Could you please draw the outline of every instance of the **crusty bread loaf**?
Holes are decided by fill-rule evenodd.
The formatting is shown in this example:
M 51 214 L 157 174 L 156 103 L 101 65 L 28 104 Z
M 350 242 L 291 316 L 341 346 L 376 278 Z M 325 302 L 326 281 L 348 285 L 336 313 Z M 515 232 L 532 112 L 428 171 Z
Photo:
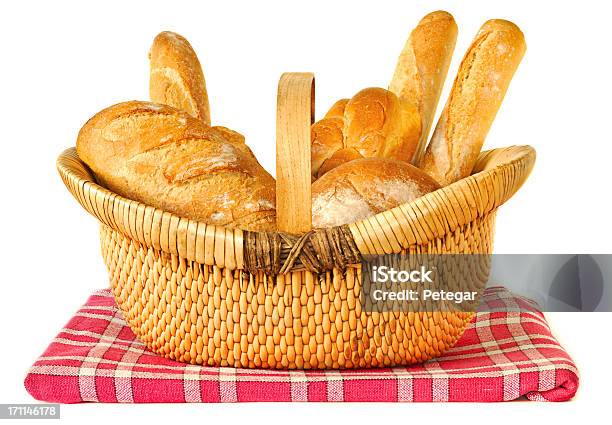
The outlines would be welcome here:
M 212 224 L 252 230 L 275 230 L 275 181 L 259 164 L 238 133 L 222 128 L 212 128 L 184 112 L 168 106 L 148 102 L 131 101 L 112 106 L 98 113 L 83 126 L 77 139 L 77 154 L 92 170 L 101 184 L 122 196 L 189 218 Z
M 153 102 L 168 105 L 184 111 L 210 125 L 210 111 L 204 75 L 199 60 L 190 44 L 184 37 L 172 32 L 162 32 L 156 36 L 149 54 L 150 60 L 150 98 Z
M 349 160 L 361 157 L 367 158 L 372 157 L 391 158 L 410 162 L 418 141 L 417 132 L 419 122 L 409 105 L 400 102 L 395 94 L 382 88 L 367 88 L 359 92 L 348 101 L 344 99 L 334 104 L 326 116 L 312 126 L 312 174 L 319 177 L 333 168 Z
M 312 223 L 314 228 L 322 228 L 351 223 L 367 217 L 390 209 L 415 199 L 439 188 L 438 184 L 429 176 L 414 166 L 404 161 L 385 158 L 362 158 L 345 163 L 328 172 L 312 184 Z
M 457 26 L 452 15 L 444 11 L 436 11 L 425 16 L 411 33 L 398 59 L 397 64 L 389 89 L 399 97 L 400 101 L 410 105 L 419 118 L 418 141 L 412 163 L 417 164 L 423 155 L 440 96 L 448 70 L 457 38 Z
M 444 186 L 470 175 L 475 164 L 487 134 L 498 110 L 512 78 L 524 54 L 526 47 L 523 34 L 517 26 L 510 22 L 502 20 L 490 20 L 483 25 L 470 46 L 461 64 L 449 97 L 420 165 L 422 169 Z

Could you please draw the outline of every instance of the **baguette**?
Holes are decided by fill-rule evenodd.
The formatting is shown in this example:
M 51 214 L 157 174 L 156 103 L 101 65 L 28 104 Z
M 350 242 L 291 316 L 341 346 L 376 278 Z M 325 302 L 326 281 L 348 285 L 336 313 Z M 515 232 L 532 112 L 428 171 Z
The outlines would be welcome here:
M 455 46 L 457 35 L 457 26 L 452 15 L 444 11 L 436 11 L 425 16 L 411 33 L 399 57 L 390 85 L 389 90 L 397 95 L 400 101 L 410 106 L 419 118 L 419 125 L 417 131 L 418 142 L 412 160 L 412 164 L 418 164 L 424 152 L 430 130 Z
M 502 20 L 489 20 L 482 26 L 465 55 L 461 64 L 449 97 L 423 158 L 418 166 L 444 186 L 470 175 L 475 164 L 486 137 L 513 76 L 524 54 L 526 47 L 523 34 L 515 24 Z
M 204 75 L 198 58 L 190 44 L 184 37 L 172 32 L 162 32 L 156 36 L 149 53 L 150 61 L 150 98 L 152 102 L 168 105 L 184 111 L 210 125 L 210 111 Z
M 253 230 L 275 230 L 275 181 L 260 165 L 238 134 L 222 128 L 215 129 L 207 126 L 200 120 L 169 106 L 147 102 L 131 101 L 112 106 L 98 113 L 83 126 L 77 140 L 77 154 L 91 168 L 99 182 L 107 188 L 123 196 L 181 216 L 211 224 Z

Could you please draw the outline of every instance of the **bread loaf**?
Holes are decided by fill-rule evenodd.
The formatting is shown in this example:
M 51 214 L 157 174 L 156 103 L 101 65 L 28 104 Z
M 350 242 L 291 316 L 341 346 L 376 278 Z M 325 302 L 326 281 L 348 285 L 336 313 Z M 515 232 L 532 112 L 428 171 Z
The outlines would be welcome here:
M 198 118 L 208 125 L 211 125 L 209 104 L 204 76 L 199 60 L 190 44 L 184 37 L 172 32 L 163 32 L 156 36 L 150 51 L 150 98 L 153 102 L 168 105 L 187 112 L 194 117 Z
M 441 187 L 431 177 L 407 162 L 388 158 L 362 158 L 345 163 L 328 172 L 312 184 L 312 223 L 314 228 L 322 228 L 351 223 L 390 209 L 402 204 L 413 200 Z
M 418 140 L 412 163 L 417 164 L 420 160 L 424 151 L 439 99 L 449 67 L 457 37 L 457 26 L 452 15 L 444 11 L 436 11 L 425 16 L 411 33 L 399 57 L 389 88 L 403 102 L 410 106 L 419 119 L 417 132 Z
M 333 168 L 349 160 L 372 157 L 391 158 L 410 162 L 418 141 L 417 132 L 419 122 L 409 105 L 400 102 L 392 92 L 381 88 L 367 88 L 359 92 L 348 101 L 344 99 L 336 103 L 324 118 L 312 125 L 312 174 L 319 177 Z
M 275 230 L 275 181 L 259 164 L 238 133 L 222 128 L 211 128 L 184 112 L 168 106 L 147 102 L 131 101 L 112 106 L 98 113 L 83 126 L 77 139 L 77 154 L 92 170 L 102 185 L 123 196 L 176 214 L 180 216 L 212 224 L 252 230 Z
M 517 26 L 510 22 L 502 20 L 490 20 L 483 25 L 470 46 L 461 64 L 449 97 L 424 156 L 419 166 L 444 186 L 470 175 L 491 125 L 501 104 L 510 82 L 524 54 L 526 47 L 523 34 Z
M 311 127 L 311 171 L 314 177 L 319 176 L 319 171 L 324 162 L 333 156 L 336 151 L 344 148 L 344 137 L 343 133 L 344 123 L 344 111 L 349 99 L 341 99 L 332 106 L 323 119 L 315 123 Z

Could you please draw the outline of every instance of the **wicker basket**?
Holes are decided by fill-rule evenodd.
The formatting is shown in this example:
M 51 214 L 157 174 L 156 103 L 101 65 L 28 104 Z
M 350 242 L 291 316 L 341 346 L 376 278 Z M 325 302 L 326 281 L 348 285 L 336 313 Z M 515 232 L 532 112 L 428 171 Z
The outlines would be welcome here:
M 279 233 L 252 232 L 210 225 L 186 219 L 122 197 L 96 184 L 93 175 L 71 147 L 60 155 L 57 166 L 65 185 L 81 205 L 101 222 L 101 247 L 116 300 L 132 330 L 152 351 L 182 362 L 221 366 L 275 368 L 346 368 L 406 365 L 434 358 L 457 342 L 472 314 L 463 312 L 363 312 L 359 301 L 361 286 L 359 262 L 361 254 L 410 253 L 491 253 L 496 210 L 520 188 L 532 169 L 536 151 L 525 145 L 482 152 L 472 176 L 411 202 L 356 223 L 325 230 L 310 231 L 310 127 L 313 115 L 314 80 L 311 74 L 284 74 L 279 85 L 277 128 L 277 212 Z

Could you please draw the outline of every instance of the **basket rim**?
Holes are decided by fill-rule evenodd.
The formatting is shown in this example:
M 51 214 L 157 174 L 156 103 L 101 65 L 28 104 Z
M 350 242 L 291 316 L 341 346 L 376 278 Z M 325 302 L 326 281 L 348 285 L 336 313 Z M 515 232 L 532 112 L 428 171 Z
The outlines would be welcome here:
M 423 245 L 493 211 L 515 194 L 529 176 L 535 161 L 535 149 L 527 145 L 486 150 L 480 154 L 472 175 L 421 197 L 413 201 L 347 225 L 361 254 L 386 254 L 397 253 L 413 245 Z M 246 233 L 263 233 L 209 224 L 181 217 L 169 212 L 123 197 L 96 183 L 93 173 L 78 156 L 75 148 L 71 147 L 61 152 L 55 164 L 66 187 L 82 206 L 102 223 L 130 238 L 147 246 L 203 264 L 244 270 L 244 258 L 243 244 Z

